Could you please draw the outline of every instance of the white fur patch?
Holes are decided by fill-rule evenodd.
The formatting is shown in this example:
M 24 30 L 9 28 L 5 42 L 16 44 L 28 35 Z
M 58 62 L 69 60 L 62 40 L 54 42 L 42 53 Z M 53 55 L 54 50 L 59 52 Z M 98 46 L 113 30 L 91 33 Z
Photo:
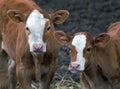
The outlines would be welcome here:
M 71 63 L 71 65 L 74 65 L 79 64 L 80 66 L 80 68 L 79 66 L 77 70 L 79 71 L 83 71 L 85 68 L 85 58 L 83 56 L 83 51 L 85 47 L 86 43 L 86 36 L 82 34 L 79 35 L 77 35 L 73 38 L 72 45 L 75 46 L 77 53 L 77 57 L 76 61 Z
M 4 49 L 5 48 L 3 42 L 1 44 L 1 48 Z
M 45 18 L 44 17 L 42 13 L 41 13 L 37 10 L 33 10 L 27 19 L 26 23 L 26 27 L 28 27 L 30 31 L 30 33 L 28 37 L 28 41 L 30 48 L 31 53 L 33 50 L 33 45 L 35 44 L 39 44 L 43 45 L 43 51 L 46 52 L 46 43 L 43 42 L 43 35 L 45 27 L 45 23 L 49 20 Z
M 8 71 L 10 71 L 14 69 L 15 65 L 15 61 L 11 58 L 10 57 L 8 64 Z

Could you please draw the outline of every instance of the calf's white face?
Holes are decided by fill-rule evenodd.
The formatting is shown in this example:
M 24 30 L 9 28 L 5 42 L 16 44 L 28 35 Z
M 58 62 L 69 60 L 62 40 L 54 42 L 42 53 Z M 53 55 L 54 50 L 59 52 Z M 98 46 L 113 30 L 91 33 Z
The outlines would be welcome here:
M 81 34 L 77 35 L 73 38 L 72 43 L 72 44 L 75 48 L 77 52 L 76 59 L 76 61 L 71 62 L 71 68 L 72 66 L 75 70 L 80 71 L 84 71 L 85 67 L 85 59 L 83 55 L 83 52 L 86 45 L 86 36 L 84 34 Z
M 84 71 L 85 70 L 85 66 L 86 60 L 84 56 L 85 56 L 84 50 L 85 50 L 87 42 L 87 36 L 85 34 L 81 33 L 76 33 L 74 37 L 70 35 L 65 33 L 66 32 L 60 31 L 56 31 L 55 34 L 54 34 L 58 42 L 62 44 L 62 45 L 66 45 L 70 50 L 69 53 L 70 51 L 70 55 L 71 63 L 69 65 L 69 70 L 74 73 L 78 71 Z
M 41 13 L 37 10 L 33 10 L 29 16 L 28 17 L 26 23 L 26 30 L 30 31 L 29 32 L 28 39 L 29 46 L 30 48 L 30 52 L 37 52 L 41 51 L 42 52 L 46 52 L 46 44 L 43 40 L 43 36 L 46 22 L 49 21 L 48 19 L 44 18 L 43 14 Z

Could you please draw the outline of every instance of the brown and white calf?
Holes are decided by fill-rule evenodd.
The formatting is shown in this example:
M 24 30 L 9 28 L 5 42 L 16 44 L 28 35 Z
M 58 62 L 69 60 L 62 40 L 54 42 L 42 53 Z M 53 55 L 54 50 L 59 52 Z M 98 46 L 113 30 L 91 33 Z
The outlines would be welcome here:
M 1 0 L 0 3 L 0 32 L 3 34 L 0 34 L 1 53 L 0 54 L 0 89 L 15 89 L 16 82 L 15 71 L 16 69 L 17 78 L 19 82 L 21 89 L 33 89 L 31 88 L 40 89 L 49 89 L 49 86 L 52 79 L 54 75 L 54 73 L 56 69 L 56 60 L 58 49 L 58 45 L 53 35 L 54 31 L 55 31 L 54 24 L 54 23 L 59 24 L 63 23 L 69 15 L 68 11 L 64 10 L 60 10 L 54 13 L 50 14 L 49 14 L 43 10 L 37 5 L 35 3 L 33 0 Z M 8 65 L 8 61 L 10 61 L 9 67 Z M 10 85 L 9 87 L 9 83 L 10 81 Z
M 68 46 L 70 49 L 71 62 L 69 68 L 72 72 L 77 72 L 75 71 L 84 72 L 80 75 L 83 79 L 81 79 L 84 86 L 83 85 L 83 89 L 120 89 L 120 22 L 115 22 L 117 23 L 113 23 L 108 29 L 108 32 L 106 33 L 102 33 L 100 34 L 96 37 L 95 38 L 88 33 L 86 32 L 81 32 L 77 33 L 73 36 L 71 36 L 61 31 L 55 32 L 55 36 L 58 41 L 63 44 Z M 86 80 L 83 80 L 85 79 L 86 77 Z
M 110 84 L 109 82 L 103 74 L 101 69 L 97 63 L 95 58 L 94 57 L 95 52 L 94 51 L 94 40 L 93 38 L 89 33 L 85 32 L 81 32 L 77 33 L 73 36 L 70 35 L 65 33 L 62 31 L 56 31 L 55 34 L 55 36 L 59 43 L 63 44 L 61 45 L 65 45 L 71 50 L 69 51 L 70 55 L 71 63 L 69 65 L 69 70 L 74 73 L 79 72 L 80 72 L 80 82 L 82 86 L 82 89 L 112 89 Z

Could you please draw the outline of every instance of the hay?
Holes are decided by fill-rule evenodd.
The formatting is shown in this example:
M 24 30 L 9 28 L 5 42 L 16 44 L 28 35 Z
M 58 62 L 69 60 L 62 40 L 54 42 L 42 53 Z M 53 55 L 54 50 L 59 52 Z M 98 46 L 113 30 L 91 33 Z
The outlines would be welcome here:
M 71 78 L 67 79 L 64 78 L 67 76 L 63 76 L 59 75 L 58 76 L 61 80 L 55 84 L 55 89 L 81 89 L 80 83 L 76 82 Z

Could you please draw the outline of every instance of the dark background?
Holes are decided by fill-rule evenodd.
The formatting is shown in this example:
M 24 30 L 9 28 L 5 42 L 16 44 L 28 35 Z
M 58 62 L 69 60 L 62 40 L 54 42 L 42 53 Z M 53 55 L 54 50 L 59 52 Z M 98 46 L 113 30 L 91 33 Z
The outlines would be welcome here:
M 60 29 L 64 31 L 69 34 L 73 34 L 80 31 L 85 31 L 89 32 L 94 36 L 98 35 L 99 33 L 106 32 L 109 25 L 114 22 L 120 21 L 120 0 L 35 0 L 36 2 L 41 8 L 50 13 L 52 13 L 58 10 L 63 9 L 67 10 L 70 12 L 70 16 L 69 17 L 63 24 L 59 25 L 55 25 L 56 29 L 56 30 Z M 61 79 L 59 76 L 65 77 L 67 79 L 71 79 L 71 77 L 74 81 L 79 82 L 79 75 L 77 74 L 73 74 L 68 71 L 69 57 L 68 48 L 64 46 L 60 46 L 60 51 L 58 55 L 58 68 L 55 74 L 55 76 L 52 82 L 51 89 L 54 89 L 55 84 L 61 80 Z

